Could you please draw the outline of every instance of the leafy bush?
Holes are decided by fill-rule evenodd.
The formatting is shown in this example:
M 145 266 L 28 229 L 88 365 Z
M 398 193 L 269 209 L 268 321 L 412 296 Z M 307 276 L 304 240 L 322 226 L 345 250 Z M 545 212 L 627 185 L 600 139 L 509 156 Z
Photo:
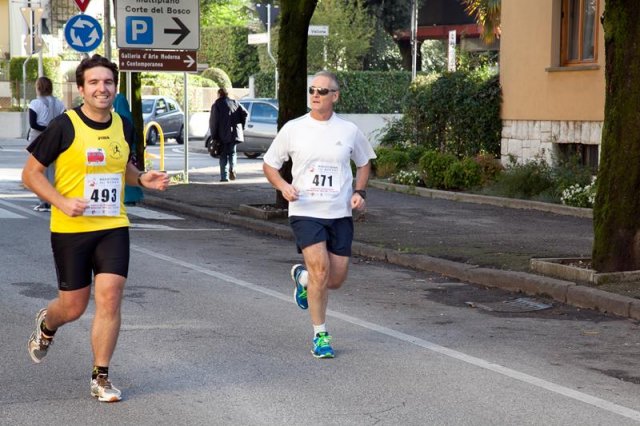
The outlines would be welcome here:
M 200 30 L 200 47 L 198 54 L 198 63 L 208 63 L 210 67 L 220 68 L 226 71 L 234 87 L 247 87 L 250 76 L 259 70 L 258 57 L 256 46 L 247 44 L 247 40 L 249 32 L 248 28 L 242 27 L 227 26 L 229 27 L 202 27 Z
M 414 186 L 418 186 L 422 184 L 422 180 L 420 175 L 417 171 L 413 170 L 409 171 L 401 170 L 393 175 L 391 179 L 393 183 L 404 185 Z
M 389 177 L 398 171 L 406 169 L 409 163 L 410 158 L 407 152 L 397 149 L 386 147 L 378 147 L 376 150 L 376 155 L 377 157 L 374 161 L 374 168 L 377 177 L 384 178 Z
M 513 162 L 507 166 L 504 172 L 499 175 L 492 189 L 502 195 L 511 198 L 553 200 L 554 184 L 552 169 L 544 159 L 540 158 L 523 164 Z
M 141 73 L 141 80 L 142 86 L 151 89 L 152 94 L 169 96 L 173 98 L 182 105 L 184 101 L 183 79 L 183 75 L 174 73 Z M 188 74 L 188 82 L 190 90 L 194 91 L 196 87 L 217 87 L 217 85 L 210 79 L 195 75 Z M 190 101 L 189 106 L 190 110 L 198 110 L 197 99 L 191 92 L 189 98 Z
M 490 75 L 484 70 L 447 72 L 439 76 L 426 76 L 418 79 L 411 85 L 404 116 L 415 128 L 416 143 L 451 153 L 459 157 L 471 156 L 483 151 L 493 154 L 499 154 L 502 125 L 500 115 L 501 94 L 498 75 Z
M 19 57 L 15 56 L 11 58 L 9 68 L 9 80 L 12 82 L 11 87 L 12 97 L 19 99 L 23 97 L 23 67 L 26 57 Z M 53 83 L 53 95 L 60 98 L 62 95 L 60 84 L 55 84 L 63 81 L 60 69 L 61 61 L 59 57 L 43 57 L 43 75 L 51 79 Z M 35 98 L 35 82 L 38 77 L 38 60 L 33 58 L 27 62 L 26 70 L 27 92 L 27 99 Z
M 446 189 L 461 190 L 475 187 L 479 185 L 481 181 L 481 169 L 478 163 L 471 158 L 464 158 L 466 159 L 456 161 L 451 164 L 444 173 L 444 188 Z
M 398 113 L 402 111 L 407 90 L 411 81 L 411 73 L 402 71 L 387 72 L 362 71 L 336 72 L 341 87 L 340 98 L 334 109 L 339 113 L 373 113 L 377 114 L 390 113 Z M 256 97 L 273 97 L 275 84 L 273 72 L 262 72 L 254 75 Z
M 482 152 L 475 156 L 475 162 L 479 165 L 481 172 L 481 185 L 486 185 L 495 180 L 496 178 L 504 169 L 499 159 L 497 159 L 494 155 Z
M 424 153 L 419 162 L 419 171 L 426 186 L 431 188 L 444 189 L 445 187 L 445 174 L 450 166 L 458 160 L 454 155 L 431 150 Z
M 595 201 L 596 191 L 596 181 L 595 179 L 590 183 L 583 186 L 579 184 L 571 185 L 562 192 L 561 199 L 562 204 L 576 207 L 591 208 L 593 207 Z
M 577 156 L 572 156 L 572 157 L 556 161 L 552 171 L 555 184 L 555 196 L 560 199 L 564 190 L 572 186 L 586 187 L 591 183 L 593 171 L 591 167 L 580 164 L 579 157 Z
M 201 73 L 201 77 L 209 79 L 213 81 L 219 88 L 223 88 L 227 89 L 232 88 L 232 84 L 230 79 L 226 72 L 219 68 L 210 67 L 205 70 Z

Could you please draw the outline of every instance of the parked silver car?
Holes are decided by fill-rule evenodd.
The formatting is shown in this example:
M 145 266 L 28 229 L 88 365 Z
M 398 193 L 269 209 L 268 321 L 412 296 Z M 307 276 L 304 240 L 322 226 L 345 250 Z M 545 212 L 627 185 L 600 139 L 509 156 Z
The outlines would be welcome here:
M 174 138 L 178 144 L 184 144 L 184 114 L 176 100 L 166 96 L 161 96 L 154 95 L 150 96 L 143 96 L 142 101 L 142 111 L 145 128 L 149 122 L 157 122 L 160 126 L 165 139 Z M 146 139 L 147 145 L 155 145 L 159 140 L 159 133 L 155 126 L 148 128 Z
M 278 103 L 277 99 L 250 99 L 244 98 L 239 100 L 248 112 L 248 116 L 244 131 L 244 142 L 237 145 L 237 151 L 242 153 L 249 158 L 256 158 L 267 151 L 277 133 Z M 212 144 L 210 129 L 208 129 L 204 138 L 206 147 L 211 155 L 214 156 L 211 150 Z

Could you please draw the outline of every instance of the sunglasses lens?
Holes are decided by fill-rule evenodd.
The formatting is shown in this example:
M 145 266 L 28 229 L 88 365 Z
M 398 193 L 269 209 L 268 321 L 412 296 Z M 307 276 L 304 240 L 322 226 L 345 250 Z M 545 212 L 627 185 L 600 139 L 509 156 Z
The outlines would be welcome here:
M 308 92 L 311 96 L 312 95 L 315 93 L 319 94 L 321 96 L 326 96 L 330 91 L 330 89 L 326 88 L 319 88 L 311 86 L 311 87 L 308 88 Z

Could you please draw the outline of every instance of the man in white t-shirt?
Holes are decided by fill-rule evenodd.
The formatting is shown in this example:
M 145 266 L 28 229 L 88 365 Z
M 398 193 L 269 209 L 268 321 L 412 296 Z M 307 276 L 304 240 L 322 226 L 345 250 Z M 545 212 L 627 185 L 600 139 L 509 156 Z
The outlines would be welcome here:
M 265 155 L 263 169 L 268 180 L 283 196 L 289 203 L 289 217 L 299 251 L 303 254 L 304 265 L 298 264 L 291 269 L 291 275 L 295 284 L 294 297 L 300 309 L 309 309 L 314 331 L 312 354 L 317 358 L 334 358 L 334 353 L 325 323 L 328 300 L 328 290 L 340 288 L 347 276 L 353 233 L 352 209 L 364 209 L 366 194 L 365 190 L 370 172 L 370 160 L 376 157 L 371 145 L 356 125 L 337 116 L 332 109 L 339 96 L 339 85 L 335 75 L 327 71 L 321 71 L 315 75 L 309 88 L 311 111 L 302 117 L 290 121 L 283 126 Z M 290 157 L 292 161 L 292 184 L 287 183 L 279 174 L 279 170 Z M 356 166 L 355 189 L 352 191 L 353 179 L 350 163 L 352 159 Z

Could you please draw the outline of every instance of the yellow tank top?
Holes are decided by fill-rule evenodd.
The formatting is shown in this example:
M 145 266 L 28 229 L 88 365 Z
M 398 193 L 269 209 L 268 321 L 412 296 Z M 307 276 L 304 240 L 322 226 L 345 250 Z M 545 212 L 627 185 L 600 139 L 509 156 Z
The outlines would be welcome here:
M 61 233 L 74 233 L 95 231 L 128 226 L 129 222 L 124 205 L 125 174 L 129 155 L 129 147 L 124 135 L 122 120 L 118 114 L 112 113 L 112 124 L 108 129 L 96 130 L 86 125 L 73 109 L 65 112 L 71 120 L 75 135 L 73 141 L 67 150 L 61 153 L 55 161 L 55 174 L 54 187 L 64 196 L 70 198 L 83 198 L 89 200 L 90 206 L 83 216 L 69 217 L 53 205 L 51 216 L 51 231 Z

